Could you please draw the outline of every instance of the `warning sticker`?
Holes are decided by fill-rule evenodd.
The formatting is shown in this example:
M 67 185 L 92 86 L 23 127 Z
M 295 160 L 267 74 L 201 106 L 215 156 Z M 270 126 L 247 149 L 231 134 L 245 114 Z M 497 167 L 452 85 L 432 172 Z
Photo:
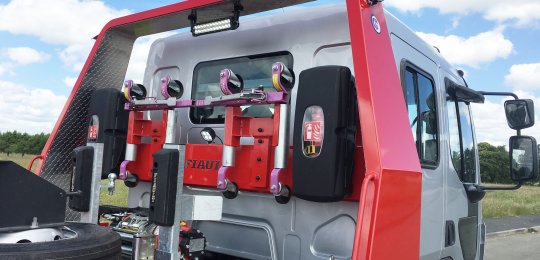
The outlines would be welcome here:
M 97 126 L 93 125 L 90 125 L 88 131 L 88 138 L 91 139 L 97 139 Z
M 321 133 L 322 127 L 322 122 L 320 121 L 313 121 L 311 122 L 305 122 L 304 129 L 304 141 L 320 142 L 322 139 L 322 131 Z

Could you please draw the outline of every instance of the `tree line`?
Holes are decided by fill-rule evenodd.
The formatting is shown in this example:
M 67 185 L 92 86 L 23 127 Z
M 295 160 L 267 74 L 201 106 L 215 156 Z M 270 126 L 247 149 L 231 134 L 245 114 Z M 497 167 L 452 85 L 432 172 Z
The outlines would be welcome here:
M 20 154 L 23 156 L 27 154 L 34 155 L 40 154 L 46 142 L 50 135 L 48 134 L 41 133 L 32 135 L 15 131 L 11 132 L 7 131 L 9 132 L 0 133 L 0 153 L 4 153 L 8 156 L 14 153 Z
M 478 149 L 480 162 L 481 176 L 482 182 L 497 183 L 512 183 L 509 172 L 510 167 L 509 156 L 505 146 L 494 146 L 486 142 L 478 143 Z M 50 134 L 45 134 L 43 133 L 31 135 L 14 131 L 12 132 L 8 132 L 0 133 L 0 153 L 4 153 L 8 156 L 15 153 L 24 155 L 28 154 L 33 155 L 40 154 Z M 540 153 L 540 145 L 539 147 L 539 155 Z
M 506 184 L 513 183 L 510 177 L 510 169 L 509 152 L 507 151 L 505 146 L 494 146 L 486 142 L 478 143 L 478 149 L 480 162 L 480 166 L 481 178 L 482 182 L 497 183 L 502 183 Z M 540 155 L 540 146 L 538 146 L 538 150 Z

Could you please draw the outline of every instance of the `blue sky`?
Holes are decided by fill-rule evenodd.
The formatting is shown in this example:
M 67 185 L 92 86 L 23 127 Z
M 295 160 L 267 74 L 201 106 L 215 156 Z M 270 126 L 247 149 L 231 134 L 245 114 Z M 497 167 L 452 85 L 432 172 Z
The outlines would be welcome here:
M 0 131 L 16 130 L 32 133 L 47 132 L 51 130 L 93 43 L 91 38 L 97 34 L 105 23 L 113 18 L 173 3 L 177 1 L 157 0 L 121 1 L 117 0 L 101 1 L 87 0 L 0 0 L 0 90 L 4 93 L 0 98 Z M 511 1 L 495 0 L 444 0 L 384 0 L 385 7 L 429 43 L 438 47 L 443 55 L 458 68 L 464 69 L 470 86 L 480 90 L 503 91 L 516 91 L 520 96 L 535 99 L 538 111 L 540 103 L 540 9 L 540 1 L 534 0 Z M 506 126 L 500 98 L 490 99 L 483 105 L 474 107 L 474 113 L 479 140 L 503 145 L 511 133 Z M 139 41 L 136 47 L 137 53 L 128 76 L 142 75 L 148 47 L 155 37 Z M 540 139 L 540 128 L 535 127 L 525 132 Z M 333 3 L 340 1 L 327 0 L 309 4 L 314 5 Z

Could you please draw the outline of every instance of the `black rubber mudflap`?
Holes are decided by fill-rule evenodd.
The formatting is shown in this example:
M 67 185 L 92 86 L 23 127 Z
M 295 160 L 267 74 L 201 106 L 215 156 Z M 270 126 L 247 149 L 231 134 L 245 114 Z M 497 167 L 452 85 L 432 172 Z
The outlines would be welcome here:
M 89 122 L 97 121 L 98 127 L 92 129 L 92 123 L 89 124 L 88 142 L 104 143 L 103 158 L 102 173 L 101 174 L 102 178 L 106 178 L 110 172 L 119 173 L 119 165 L 124 158 L 129 112 L 124 109 L 125 99 L 122 94 L 118 89 L 110 88 L 105 88 L 94 91 L 90 104 L 89 111 Z M 97 133 L 90 133 L 95 130 Z
M 309 69 L 300 73 L 296 104 L 293 144 L 293 194 L 302 199 L 319 202 L 329 202 L 342 200 L 346 194 L 351 192 L 351 181 L 354 162 L 355 139 L 358 115 L 354 82 L 349 68 L 340 66 L 323 66 Z
M 176 197 L 179 160 L 179 151 L 171 149 L 162 149 L 153 155 L 154 162 L 149 211 L 149 220 L 158 225 L 171 226 L 174 224 L 174 215 L 176 204 Z
M 74 164 L 73 172 L 71 178 L 70 192 L 80 192 L 79 196 L 74 196 L 70 197 L 68 205 L 72 210 L 83 212 L 89 211 L 90 205 L 90 199 L 92 194 L 91 189 L 92 178 L 93 162 L 94 151 L 93 147 L 87 146 L 83 146 L 75 149 L 74 148 L 72 160 Z

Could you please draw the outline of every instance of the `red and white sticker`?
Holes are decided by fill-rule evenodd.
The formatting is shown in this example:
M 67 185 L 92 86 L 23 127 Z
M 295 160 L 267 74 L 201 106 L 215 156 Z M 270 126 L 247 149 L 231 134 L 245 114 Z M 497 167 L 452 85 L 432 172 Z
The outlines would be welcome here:
M 97 139 L 97 126 L 95 125 L 90 125 L 88 131 L 88 138 L 91 139 Z
M 305 122 L 304 129 L 304 141 L 320 142 L 322 139 L 322 122 L 320 121 L 313 121 L 309 122 Z

